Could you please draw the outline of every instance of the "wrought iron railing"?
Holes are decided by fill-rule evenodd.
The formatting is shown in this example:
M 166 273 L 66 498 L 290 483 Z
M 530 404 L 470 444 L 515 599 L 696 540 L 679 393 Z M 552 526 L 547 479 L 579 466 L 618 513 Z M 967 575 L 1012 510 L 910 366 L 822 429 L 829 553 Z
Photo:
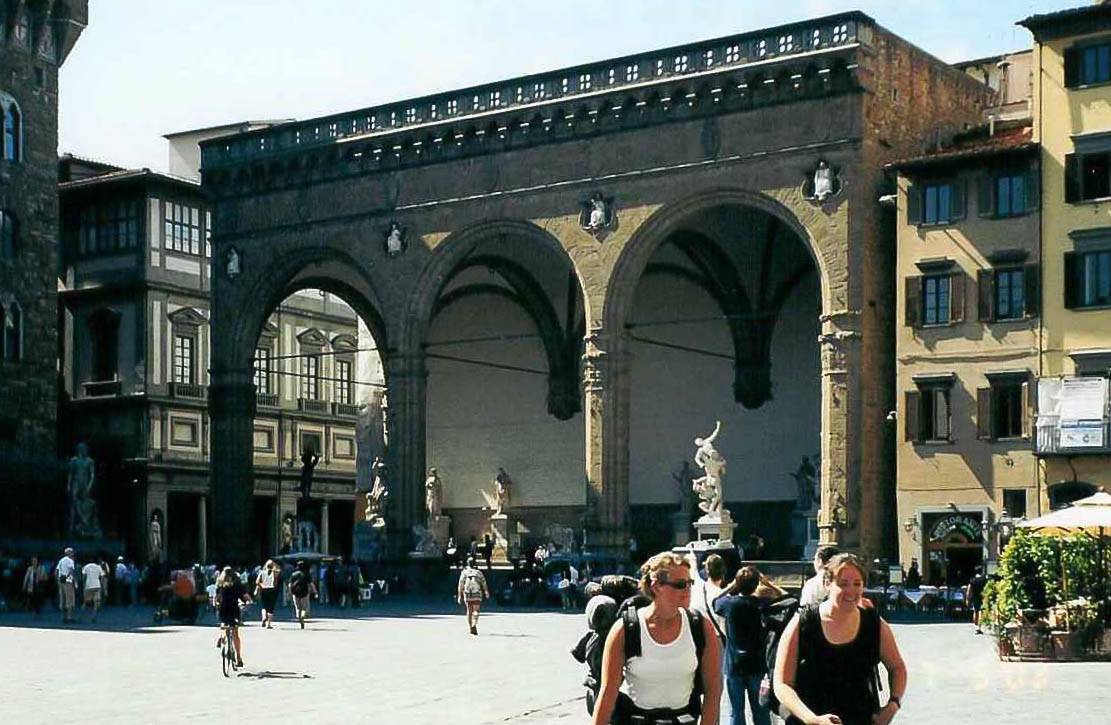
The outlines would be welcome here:
M 204 400 L 206 397 L 207 390 L 206 386 L 191 383 L 171 382 L 170 387 L 171 396 L 175 398 Z

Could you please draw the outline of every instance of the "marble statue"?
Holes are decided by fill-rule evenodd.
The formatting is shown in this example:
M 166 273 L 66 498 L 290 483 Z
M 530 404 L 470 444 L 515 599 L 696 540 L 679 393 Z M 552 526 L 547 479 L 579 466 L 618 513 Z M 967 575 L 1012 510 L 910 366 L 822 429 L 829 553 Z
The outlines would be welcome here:
M 494 479 L 496 499 L 496 507 L 493 515 L 501 515 L 510 507 L 511 492 L 513 483 L 511 479 L 502 467 L 498 467 L 498 475 Z
M 425 526 L 416 523 L 412 528 L 414 539 L 414 553 L 434 554 L 439 552 L 439 545 L 432 530 Z
M 226 274 L 230 279 L 234 279 L 241 272 L 239 252 L 233 247 L 228 250 L 226 258 Z
M 802 511 L 810 511 L 820 499 L 820 494 L 818 488 L 818 471 L 814 461 L 808 456 L 803 456 L 799 467 L 792 475 L 796 482 L 797 494 L 796 504 L 798 509 Z
M 96 538 L 102 536 L 97 514 L 97 505 L 94 497 L 95 479 L 95 461 L 88 456 L 88 446 L 82 441 L 76 445 L 76 455 L 70 459 L 68 466 L 67 486 L 70 502 L 70 530 L 73 535 L 81 537 Z
M 814 173 L 813 182 L 814 189 L 813 194 L 814 198 L 823 203 L 834 192 L 833 185 L 833 173 L 826 161 L 822 160 L 818 164 L 817 168 Z
M 282 520 L 281 527 L 281 541 L 282 539 L 281 550 L 282 553 L 291 553 L 293 546 L 293 520 L 292 516 L 287 514 Z
M 442 500 L 443 492 L 442 485 L 435 467 L 430 467 L 425 483 L 425 506 L 428 514 L 429 522 L 442 515 Z
M 697 449 L 695 456 L 695 462 L 704 472 L 704 476 L 692 480 L 692 488 L 698 495 L 700 499 L 699 507 L 709 517 L 720 517 L 722 508 L 722 479 L 726 471 L 726 461 L 712 444 L 720 432 L 721 424 L 718 420 L 714 432 L 707 438 L 696 437 L 695 442 Z
M 588 201 L 584 203 L 580 218 L 580 224 L 584 230 L 596 236 L 600 236 L 613 222 L 613 213 L 610 207 L 611 201 L 604 198 L 600 192 L 594 192 Z
M 388 256 L 393 257 L 401 254 L 404 250 L 404 242 L 403 231 L 398 223 L 394 220 L 390 225 L 386 240 L 386 249 Z
M 376 476 L 372 490 L 366 494 L 367 505 L 365 512 L 365 520 L 378 528 L 385 526 L 385 511 L 390 493 L 383 477 Z
M 154 561 L 161 561 L 163 545 L 160 518 L 160 513 L 154 510 L 149 523 L 149 560 Z

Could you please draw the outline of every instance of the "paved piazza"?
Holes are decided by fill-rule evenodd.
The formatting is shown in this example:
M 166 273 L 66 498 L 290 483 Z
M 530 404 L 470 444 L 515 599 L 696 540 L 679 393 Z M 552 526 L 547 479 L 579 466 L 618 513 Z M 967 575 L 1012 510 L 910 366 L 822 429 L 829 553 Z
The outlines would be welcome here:
M 244 631 L 246 669 L 234 680 L 221 676 L 213 626 L 150 626 L 150 609 L 107 611 L 95 630 L 87 622 L 62 630 L 53 611 L 39 624 L 23 613 L 0 613 L 0 715 L 13 716 L 5 724 L 80 722 L 137 723 L 211 720 L 216 713 L 232 713 L 235 723 L 286 721 L 312 723 L 450 723 L 454 725 L 587 723 L 580 690 L 581 671 L 567 654 L 582 629 L 582 616 L 549 611 L 487 611 L 480 622 L 480 637 L 467 635 L 461 616 L 441 603 L 394 600 L 352 613 L 323 608 L 304 632 L 284 617 L 268 632 L 253 624 Z M 987 637 L 973 637 L 968 624 L 919 624 L 894 627 L 911 671 L 905 711 L 893 722 L 914 725 L 965 722 L 995 722 L 1001 725 L 1049 725 L 1066 722 L 1104 722 L 1111 711 L 1110 664 L 1021 664 L 997 662 Z

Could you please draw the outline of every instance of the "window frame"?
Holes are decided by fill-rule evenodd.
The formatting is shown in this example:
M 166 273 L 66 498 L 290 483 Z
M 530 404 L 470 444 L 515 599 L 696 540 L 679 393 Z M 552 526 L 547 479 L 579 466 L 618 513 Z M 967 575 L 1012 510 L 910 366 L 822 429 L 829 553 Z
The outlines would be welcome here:
M 953 304 L 952 294 L 953 282 L 952 275 L 947 273 L 927 274 L 922 276 L 921 311 L 922 327 L 944 326 L 951 324 L 953 316 L 952 312 Z M 929 320 L 931 309 L 930 301 L 931 293 L 931 283 L 938 288 L 932 292 L 935 302 L 933 311 L 935 316 L 934 320 Z M 946 314 L 944 319 L 940 319 L 942 308 Z M 944 281 L 944 292 L 939 288 Z
M 300 384 L 299 388 L 300 398 L 306 400 L 317 401 L 321 400 L 320 393 L 320 375 L 321 353 L 318 349 L 311 352 L 302 351 L 300 365 Z M 311 372 L 308 368 L 312 368 Z
M 1029 371 L 990 372 L 986 374 L 988 386 L 976 389 L 977 438 L 990 441 L 1007 441 L 1030 440 L 1034 417 L 1033 402 L 1034 389 Z
M 941 228 L 953 225 L 965 218 L 967 209 L 966 181 L 961 177 L 950 177 L 942 176 L 912 180 L 907 190 L 907 204 L 906 213 L 907 223 L 921 228 Z M 941 211 L 947 205 L 947 213 L 943 216 Z M 934 218 L 929 218 L 931 211 Z
M 15 214 L 6 209 L 0 209 L 0 261 L 12 263 L 16 261 L 20 254 L 19 221 Z
M 1065 253 L 1065 309 L 1085 310 L 1111 308 L 1111 247 L 1082 249 Z M 1104 286 L 1107 290 L 1106 296 L 1090 301 L 1084 295 L 1087 286 L 1085 269 L 1087 260 L 1094 257 L 1105 268 L 1106 278 Z M 1101 283 L 1097 277 L 1096 284 Z M 1095 274 L 1099 274 L 1098 267 Z
M 952 391 L 955 381 L 954 375 L 914 381 L 915 389 L 904 392 L 906 421 L 905 430 L 905 440 L 914 444 L 948 444 L 954 442 L 953 421 L 953 400 Z M 945 405 L 944 436 L 938 435 L 938 415 L 937 404 L 940 399 Z
M 993 309 L 992 321 L 1006 321 L 1021 320 L 1028 316 L 1027 311 L 1028 307 L 1026 299 L 1027 282 L 1026 276 L 1029 272 L 1026 266 L 993 268 L 992 281 Z M 1007 315 L 1002 314 L 1003 307 L 1001 294 L 1005 287 L 1010 291 L 1009 305 L 1011 309 Z M 1014 293 L 1017 287 L 1020 297 L 1019 311 L 1015 313 Z M 1000 284 L 1003 279 L 1009 279 L 1009 285 Z M 1016 274 L 1019 280 L 1016 286 L 1015 280 Z
M 335 402 L 342 405 L 353 405 L 353 361 L 346 357 L 341 357 L 337 356 L 335 359 L 335 376 L 336 380 L 334 382 Z
M 0 94 L 0 148 L 0 157 L 6 162 L 16 164 L 22 163 L 24 159 L 23 148 L 23 115 L 19 104 L 14 97 L 7 94 Z
M 1101 38 L 1083 40 L 1064 50 L 1064 79 L 1066 88 L 1072 90 L 1079 90 L 1102 86 L 1111 83 L 1111 39 L 1105 36 Z M 1095 53 L 1096 70 L 1099 71 L 1100 51 L 1104 51 L 1104 58 L 1107 62 L 1105 78 L 1096 77 L 1090 78 L 1085 77 L 1087 55 L 1090 51 Z
M 178 384 L 184 384 L 193 385 L 197 384 L 196 377 L 196 355 L 198 335 L 195 331 L 176 329 L 173 332 L 173 353 L 171 382 Z M 188 347 L 187 355 L 182 355 L 184 347 Z M 186 379 L 182 379 L 182 372 L 187 372 Z M 180 344 L 188 342 L 188 346 Z
M 1025 519 L 1029 505 L 1029 499 L 1028 490 L 1024 488 L 1004 488 L 1002 494 L 1002 510 L 1007 512 L 1008 516 L 1013 519 Z M 1021 511 L 1017 511 L 1017 507 L 1008 506 L 1008 494 L 1015 496 L 1021 495 L 1022 501 Z
M 273 393 L 272 386 L 273 362 L 272 347 L 268 345 L 257 344 L 253 364 L 253 377 L 256 393 L 266 395 Z

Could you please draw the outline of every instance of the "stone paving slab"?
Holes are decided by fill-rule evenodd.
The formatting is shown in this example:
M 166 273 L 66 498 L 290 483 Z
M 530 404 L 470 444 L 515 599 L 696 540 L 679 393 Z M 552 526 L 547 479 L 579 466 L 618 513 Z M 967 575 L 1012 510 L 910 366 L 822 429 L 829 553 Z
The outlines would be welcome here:
M 322 610 L 303 632 L 284 614 L 273 630 L 262 630 L 254 621 L 243 632 L 246 666 L 240 677 L 226 679 L 221 675 L 214 626 L 151 625 L 150 609 L 107 611 L 97 625 L 59 626 L 56 613 L 37 623 L 24 613 L 0 616 L 0 725 L 71 722 L 162 723 L 205 721 L 229 712 L 236 723 L 262 723 L 290 717 L 304 723 L 449 723 L 465 725 L 564 725 L 589 722 L 582 702 L 581 669 L 567 654 L 583 627 L 582 616 L 549 611 L 486 611 L 477 638 L 467 634 L 462 616 L 446 603 L 395 600 L 358 611 Z M 974 637 L 968 624 L 894 625 L 911 673 L 905 710 L 894 722 L 916 725 L 956 722 L 995 722 L 1008 725 L 1052 725 L 1065 722 L 1111 722 L 1111 663 L 1000 663 L 988 637 Z

